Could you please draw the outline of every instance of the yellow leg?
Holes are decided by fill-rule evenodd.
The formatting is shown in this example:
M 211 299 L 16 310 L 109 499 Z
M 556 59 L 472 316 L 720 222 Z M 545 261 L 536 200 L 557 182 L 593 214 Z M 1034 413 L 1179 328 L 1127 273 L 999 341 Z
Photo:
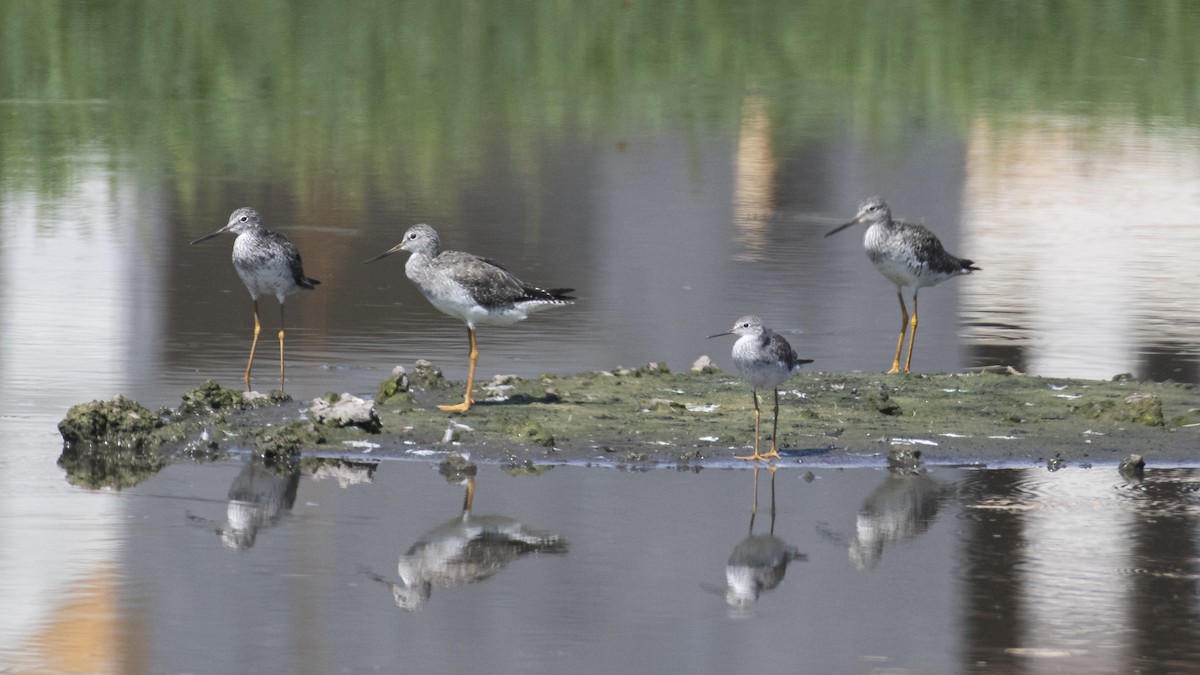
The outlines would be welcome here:
M 755 462 L 754 469 L 754 483 L 753 500 L 750 523 L 749 530 L 752 535 L 756 516 L 758 501 L 758 477 L 759 465 Z M 773 471 L 775 467 L 771 467 Z
M 258 340 L 261 329 L 258 313 L 257 299 L 253 301 L 254 324 L 253 339 L 248 362 L 244 374 L 244 379 L 246 390 L 250 392 L 250 379 L 253 361 Z
M 438 406 L 440 410 L 450 412 L 466 412 L 473 404 L 472 392 L 476 366 L 478 355 L 475 332 L 473 328 L 468 325 L 468 333 L 470 348 L 470 357 L 468 375 L 463 403 L 453 405 L 444 405 Z
M 775 479 L 775 475 L 776 467 L 772 464 L 769 468 L 770 472 L 771 490 L 771 508 L 770 513 L 771 521 L 770 523 L 769 534 L 773 535 L 774 526 L 776 517 Z
M 473 507 L 473 499 L 475 488 L 475 476 L 470 476 L 467 480 L 467 486 L 464 501 L 463 510 L 464 514 L 470 513 Z
M 908 352 L 904 368 L 904 372 L 910 372 L 910 367 L 917 329 L 918 321 L 917 290 L 914 290 L 914 295 L 913 299 L 914 307 L 911 319 L 911 326 Z
M 900 358 L 903 348 L 905 335 L 908 327 L 909 319 L 909 315 L 902 294 L 903 288 L 897 287 L 897 295 L 902 311 L 902 318 L 901 327 L 893 363 L 888 373 L 892 374 L 900 372 L 899 365 Z
M 769 459 L 771 455 L 760 454 L 759 447 L 760 429 L 761 413 L 756 390 L 752 390 L 752 396 L 754 401 L 755 429 L 754 454 L 750 456 L 735 456 L 735 459 L 752 460 Z M 774 456 L 778 456 L 776 452 Z
M 284 306 L 281 302 L 280 307 L 280 329 L 278 333 L 279 349 L 280 384 L 280 390 L 284 392 L 284 339 L 285 335 L 284 328 Z
M 779 458 L 780 456 L 777 450 L 777 441 L 776 443 L 777 434 L 779 407 L 779 396 L 777 387 L 774 391 L 774 400 L 773 423 L 771 449 L 769 453 L 762 455 L 763 458 Z

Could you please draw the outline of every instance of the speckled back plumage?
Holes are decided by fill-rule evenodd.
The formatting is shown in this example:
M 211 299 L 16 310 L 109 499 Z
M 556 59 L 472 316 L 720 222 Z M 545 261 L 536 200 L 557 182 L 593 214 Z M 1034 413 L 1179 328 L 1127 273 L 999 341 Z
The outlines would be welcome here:
M 321 282 L 306 277 L 303 270 L 301 257 L 297 248 L 285 235 L 265 228 L 258 212 L 250 208 L 240 208 L 231 215 L 227 230 L 238 234 L 233 246 L 232 261 L 236 271 L 253 298 L 257 300 L 260 295 L 268 293 L 275 295 L 279 302 L 283 304 L 285 297 L 299 289 L 312 289 Z
M 411 253 L 405 267 L 407 276 L 427 299 L 442 312 L 460 319 L 472 326 L 481 323 L 509 324 L 524 319 L 529 313 L 550 307 L 574 304 L 569 294 L 573 289 L 545 289 L 524 283 L 496 261 L 464 252 L 442 250 L 439 236 L 431 226 L 420 224 L 410 228 L 404 235 L 403 248 Z
M 775 388 L 798 372 L 801 366 L 813 361 L 809 359 L 801 359 L 788 342 L 783 337 L 766 327 L 757 316 L 746 316 L 739 319 L 730 332 L 740 336 L 733 346 L 732 357 L 739 374 L 755 388 Z
M 863 241 L 868 257 L 881 273 L 898 286 L 913 287 L 933 286 L 952 277 L 971 273 L 979 269 L 972 260 L 961 258 L 947 252 L 937 237 L 922 225 L 893 219 L 890 209 L 881 197 L 872 197 L 861 203 L 855 221 L 865 222 L 869 225 Z

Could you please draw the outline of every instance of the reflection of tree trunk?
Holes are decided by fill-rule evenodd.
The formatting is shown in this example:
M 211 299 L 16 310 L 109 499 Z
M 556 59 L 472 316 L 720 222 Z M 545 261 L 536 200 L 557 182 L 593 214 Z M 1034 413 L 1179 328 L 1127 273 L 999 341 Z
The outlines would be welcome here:
M 734 166 L 734 215 L 738 239 L 742 249 L 736 259 L 748 261 L 759 259 L 766 244 L 768 229 L 774 209 L 774 177 L 776 164 L 772 147 L 771 120 L 766 109 L 766 99 L 760 96 L 750 95 L 743 102 Z
M 1128 624 L 1133 630 L 1130 654 L 1133 661 L 1118 670 L 1131 673 L 1138 669 L 1166 672 L 1173 669 L 1194 670 L 1197 664 L 1169 660 L 1163 655 L 1194 656 L 1200 641 L 1200 612 L 1195 601 L 1200 596 L 1197 530 L 1197 519 L 1190 509 L 1164 513 L 1174 505 L 1194 503 L 1195 471 L 1190 469 L 1164 469 L 1154 471 L 1154 479 L 1142 483 L 1135 503 L 1130 566 L 1144 572 L 1128 576 L 1133 589 L 1128 598 Z
M 1025 629 L 1018 585 L 1022 579 L 1018 566 L 1022 559 L 1025 523 L 1023 512 L 1005 509 L 980 510 L 968 521 L 971 525 L 963 542 L 964 620 L 963 649 L 960 672 L 1020 672 L 1020 657 L 1006 652 L 1007 648 L 1018 647 Z M 988 470 L 970 472 L 963 491 L 971 495 L 985 495 L 991 499 L 1022 499 L 1019 488 L 1022 472 L 1018 470 Z

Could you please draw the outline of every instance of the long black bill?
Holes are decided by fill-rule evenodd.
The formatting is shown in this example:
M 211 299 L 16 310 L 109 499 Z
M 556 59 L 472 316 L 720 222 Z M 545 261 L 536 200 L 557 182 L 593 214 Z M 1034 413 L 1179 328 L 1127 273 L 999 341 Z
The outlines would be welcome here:
M 192 245 L 200 243 L 216 237 L 227 232 L 227 229 L 223 228 L 219 230 L 211 233 L 189 243 L 189 245 Z
M 858 224 L 859 220 L 856 219 L 838 226 L 825 234 L 824 237 L 828 237 L 834 234 L 852 226 Z
M 381 259 L 388 256 L 401 250 L 401 245 L 397 245 L 391 249 L 369 259 L 363 262 L 363 264 L 367 264 Z

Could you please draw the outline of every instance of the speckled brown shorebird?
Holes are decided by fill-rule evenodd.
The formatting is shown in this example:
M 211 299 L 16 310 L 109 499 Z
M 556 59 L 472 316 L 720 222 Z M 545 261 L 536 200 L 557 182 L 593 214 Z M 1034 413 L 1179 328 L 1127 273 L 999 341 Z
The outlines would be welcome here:
M 812 359 L 801 359 L 783 337 L 766 327 L 758 316 L 749 315 L 738 319 L 729 331 L 708 336 L 710 338 L 733 334 L 740 336 L 733 346 L 732 357 L 739 374 L 751 384 L 754 405 L 755 427 L 754 455 L 748 456 L 737 456 L 736 459 L 757 460 L 778 458 L 777 443 L 777 433 L 779 406 L 778 386 L 798 372 L 803 364 L 811 363 Z M 771 388 L 774 393 L 773 427 L 770 453 L 760 453 L 759 446 L 761 414 L 757 394 L 758 388 Z
M 472 392 L 478 355 L 475 326 L 483 324 L 510 325 L 526 318 L 529 314 L 549 308 L 573 304 L 572 288 L 546 289 L 526 284 L 495 261 L 463 252 L 443 250 L 437 232 L 426 223 L 409 227 L 399 244 L 385 252 L 366 261 L 372 262 L 402 250 L 411 254 L 405 266 L 406 275 L 429 302 L 440 311 L 465 322 L 468 330 L 469 348 L 469 367 L 464 399 L 460 404 L 438 406 L 442 411 L 465 412 L 474 404 Z
M 920 288 L 936 285 L 948 279 L 981 270 L 971 260 L 954 256 L 946 251 L 938 238 L 924 226 L 893 219 L 890 208 L 881 197 L 875 196 L 861 202 L 854 219 L 826 233 L 826 237 L 859 223 L 867 223 L 869 226 L 864 236 L 864 247 L 868 256 L 878 271 L 895 284 L 902 313 L 902 323 L 895 354 L 889 374 L 900 372 L 900 358 L 906 333 L 910 324 L 910 316 L 904 300 L 903 288 L 912 288 L 912 312 L 908 351 L 903 370 L 909 373 L 918 322 L 917 296 Z
M 238 234 L 233 246 L 232 261 L 237 273 L 252 297 L 254 318 L 253 340 L 244 376 L 245 388 L 250 391 L 250 377 L 261 326 L 258 311 L 259 295 L 274 294 L 280 304 L 280 328 L 278 334 L 279 349 L 280 391 L 285 389 L 284 349 L 284 303 L 286 296 L 301 289 L 311 290 L 321 282 L 305 276 L 298 248 L 284 235 L 265 228 L 259 213 L 253 208 L 244 207 L 233 211 L 225 227 L 190 243 L 194 245 L 228 232 Z

